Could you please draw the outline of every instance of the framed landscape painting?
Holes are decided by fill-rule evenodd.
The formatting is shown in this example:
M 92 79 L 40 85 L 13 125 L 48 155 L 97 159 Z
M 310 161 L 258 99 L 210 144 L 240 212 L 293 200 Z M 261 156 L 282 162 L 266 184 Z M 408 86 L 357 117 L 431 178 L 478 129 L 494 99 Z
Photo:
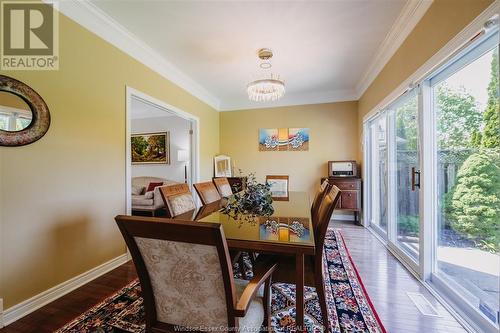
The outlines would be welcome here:
M 131 148 L 132 164 L 170 164 L 169 132 L 161 132 L 159 133 L 144 133 L 131 135 Z

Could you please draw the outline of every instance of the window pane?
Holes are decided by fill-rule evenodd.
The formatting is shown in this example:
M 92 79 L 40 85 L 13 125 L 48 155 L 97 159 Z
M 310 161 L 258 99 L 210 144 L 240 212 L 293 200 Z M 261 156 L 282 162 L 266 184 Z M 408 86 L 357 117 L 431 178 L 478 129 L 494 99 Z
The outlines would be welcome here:
M 433 87 L 434 106 L 437 116 L 437 155 L 438 223 L 437 274 L 449 282 L 449 286 L 468 300 L 471 305 L 493 322 L 497 322 L 499 303 L 499 282 L 500 260 L 499 256 L 500 226 L 500 179 L 498 101 L 498 47 L 485 54 L 440 83 Z
M 0 130 L 8 130 L 9 122 L 9 117 L 7 115 L 1 114 L 0 115 Z
M 416 92 L 412 92 L 393 108 L 395 115 L 395 153 L 396 165 L 394 169 L 396 181 L 395 202 L 397 209 L 397 245 L 418 263 L 419 249 L 419 191 L 418 187 L 412 188 L 412 170 L 419 171 L 419 148 L 418 125 L 418 96 Z
M 21 118 L 17 118 L 16 121 L 16 131 L 19 131 L 24 129 L 29 126 L 30 122 L 31 124 L 31 119 Z
M 372 202 L 371 223 L 377 226 L 384 234 L 387 233 L 387 188 L 388 184 L 387 163 L 387 143 L 386 120 L 385 112 L 372 122 L 370 126 L 372 147 L 371 148 L 371 187 Z

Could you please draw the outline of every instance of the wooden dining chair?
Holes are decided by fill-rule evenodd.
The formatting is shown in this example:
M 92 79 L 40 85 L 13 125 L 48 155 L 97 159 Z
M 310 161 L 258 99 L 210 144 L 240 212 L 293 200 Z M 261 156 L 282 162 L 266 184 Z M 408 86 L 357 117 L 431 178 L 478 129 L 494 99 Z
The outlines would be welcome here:
M 325 238 L 330 220 L 332 216 L 334 209 L 340 198 L 340 190 L 337 186 L 332 185 L 325 195 L 320 205 L 316 219 L 318 219 L 312 223 L 317 225 L 318 232 L 315 236 L 315 254 L 311 259 L 305 261 L 305 283 L 308 285 L 314 284 L 318 297 L 322 313 L 322 317 L 325 328 L 325 332 L 328 331 L 328 312 L 325 293 L 324 281 L 324 274 L 330 274 L 323 271 L 323 259 Z M 275 282 L 295 283 L 295 261 L 293 257 L 275 257 L 275 261 L 279 262 L 279 266 L 274 275 Z M 259 260 L 269 261 L 269 255 L 260 255 L 257 261 L 258 265 Z
M 227 178 L 223 177 L 219 178 L 214 178 L 213 181 L 221 197 L 229 197 L 234 194 L 233 193 L 229 182 Z
M 323 200 L 330 189 L 332 185 L 329 183 L 328 179 L 325 179 L 318 189 L 315 195 L 311 208 L 311 215 L 313 224 L 314 234 L 316 235 L 318 232 L 317 228 L 318 226 L 318 216 L 320 206 Z
M 184 183 L 182 184 L 175 184 L 163 186 L 159 187 L 160 192 L 165 204 L 169 217 L 175 217 L 195 209 L 196 207 L 194 200 L 188 185 Z
M 227 244 L 221 224 L 202 223 L 133 216 L 117 216 L 115 219 L 129 249 L 140 281 L 145 312 L 146 332 L 173 332 L 213 330 L 223 332 L 258 332 L 264 324 L 267 329 L 269 322 L 271 276 L 277 265 L 267 262 L 258 267 L 254 277 L 250 282 L 233 279 Z M 265 286 L 264 295 L 260 294 L 261 285 Z
M 193 184 L 194 188 L 195 188 L 197 193 L 201 200 L 203 205 L 206 205 L 219 200 L 222 199 L 213 182 L 203 182 L 201 183 Z
M 270 184 L 270 191 L 273 198 L 274 199 L 278 200 L 281 198 L 288 198 L 289 194 L 289 176 L 287 175 L 267 175 L 266 178 L 266 184 Z

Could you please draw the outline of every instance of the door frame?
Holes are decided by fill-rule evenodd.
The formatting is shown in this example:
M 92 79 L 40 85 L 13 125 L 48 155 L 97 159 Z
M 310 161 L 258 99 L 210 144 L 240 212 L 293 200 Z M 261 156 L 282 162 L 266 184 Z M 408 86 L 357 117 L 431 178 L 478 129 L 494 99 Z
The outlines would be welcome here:
M 125 138 L 126 146 L 125 157 L 125 179 L 126 189 L 125 193 L 126 209 L 126 214 L 130 215 L 132 210 L 131 197 L 132 182 L 131 181 L 132 172 L 131 155 L 131 103 L 133 98 L 144 101 L 155 106 L 164 111 L 187 120 L 190 121 L 192 133 L 190 136 L 190 158 L 191 162 L 189 166 L 191 177 L 187 177 L 191 184 L 199 182 L 200 172 L 200 163 L 199 165 L 200 154 L 199 150 L 200 142 L 199 136 L 200 122 L 199 118 L 176 107 L 140 91 L 129 86 L 126 86 L 126 106 L 125 119 L 126 123 Z

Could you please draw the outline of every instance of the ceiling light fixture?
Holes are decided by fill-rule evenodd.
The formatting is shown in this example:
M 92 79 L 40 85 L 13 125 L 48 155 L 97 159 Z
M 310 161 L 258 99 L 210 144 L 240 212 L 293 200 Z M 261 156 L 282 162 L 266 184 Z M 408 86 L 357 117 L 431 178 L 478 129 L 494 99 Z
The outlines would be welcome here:
M 249 99 L 254 101 L 261 102 L 275 101 L 281 98 L 285 92 L 285 86 L 284 81 L 280 79 L 279 75 L 275 75 L 271 73 L 264 73 L 263 77 L 260 78 L 251 82 L 247 86 L 247 91 Z M 264 48 L 258 51 L 258 56 L 261 61 L 259 67 L 265 70 L 270 70 L 272 66 L 270 60 L 272 58 L 273 54 L 272 50 Z

